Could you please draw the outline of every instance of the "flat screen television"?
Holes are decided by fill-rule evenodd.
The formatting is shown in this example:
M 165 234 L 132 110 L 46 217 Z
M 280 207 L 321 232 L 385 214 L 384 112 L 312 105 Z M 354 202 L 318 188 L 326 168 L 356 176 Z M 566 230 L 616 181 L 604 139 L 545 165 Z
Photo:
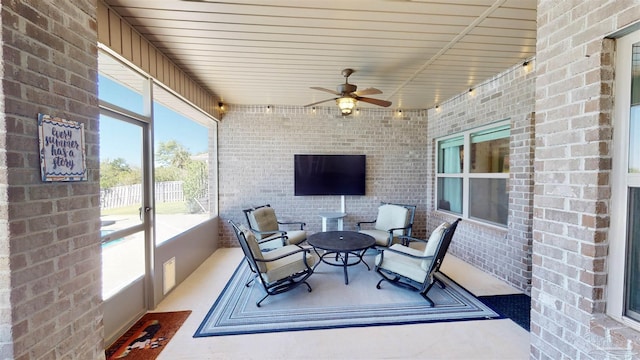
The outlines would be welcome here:
M 366 173 L 366 155 L 332 155 L 294 154 L 294 196 L 320 195 L 365 195 Z

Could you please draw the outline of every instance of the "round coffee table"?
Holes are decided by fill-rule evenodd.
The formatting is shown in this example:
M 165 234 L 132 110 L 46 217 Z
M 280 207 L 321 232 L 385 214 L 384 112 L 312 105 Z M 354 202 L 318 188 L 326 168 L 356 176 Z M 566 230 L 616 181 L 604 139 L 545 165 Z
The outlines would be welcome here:
M 347 267 L 362 263 L 370 270 L 369 266 L 362 258 L 366 250 L 375 244 L 375 239 L 368 235 L 353 231 L 330 231 L 314 233 L 307 238 L 307 242 L 313 247 L 320 258 L 320 261 L 333 266 L 342 266 L 344 272 L 345 284 L 348 285 L 348 278 Z M 335 261 L 327 261 L 325 258 L 331 255 L 335 255 Z M 349 261 L 349 255 L 355 255 L 356 261 Z M 326 251 L 321 254 L 317 249 Z

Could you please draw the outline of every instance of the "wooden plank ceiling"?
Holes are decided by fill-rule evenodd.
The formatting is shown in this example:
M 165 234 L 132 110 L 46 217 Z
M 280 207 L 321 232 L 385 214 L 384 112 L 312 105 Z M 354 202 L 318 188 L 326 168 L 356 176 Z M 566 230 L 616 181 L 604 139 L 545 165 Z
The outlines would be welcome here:
M 309 87 L 334 89 L 343 82 L 342 69 L 351 67 L 355 72 L 348 81 L 361 89 L 372 87 L 379 89 L 384 93 L 368 96 L 393 102 L 392 108 L 411 109 L 426 109 L 469 89 L 508 68 L 535 56 L 536 30 L 536 0 L 325 0 L 321 1 L 289 0 L 215 1 L 203 0 L 106 0 L 107 4 L 200 84 L 228 104 L 261 105 L 290 105 L 299 106 L 336 97 Z M 331 101 L 318 106 L 336 106 Z M 360 101 L 360 106 L 373 107 Z

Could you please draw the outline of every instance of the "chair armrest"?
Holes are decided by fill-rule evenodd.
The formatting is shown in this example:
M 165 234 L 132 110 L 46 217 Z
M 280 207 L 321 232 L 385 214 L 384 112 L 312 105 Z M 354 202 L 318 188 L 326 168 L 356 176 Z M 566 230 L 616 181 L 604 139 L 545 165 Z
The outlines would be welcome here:
M 260 244 L 272 241 L 276 239 L 282 239 L 283 246 L 286 245 L 286 241 L 288 238 L 286 235 L 282 234 L 278 235 L 280 236 L 269 237 L 259 240 L 257 240 L 258 244 Z
M 412 226 L 413 225 L 409 225 L 405 227 L 391 228 L 387 230 L 387 231 L 391 233 L 397 230 L 407 230 L 411 228 Z
M 376 220 L 372 221 L 365 221 L 357 222 L 357 230 L 361 230 L 361 224 L 372 224 L 376 223 Z
M 281 225 L 298 225 L 300 226 L 300 230 L 304 230 L 304 226 L 306 226 L 306 223 L 304 222 L 300 222 L 296 221 L 292 222 L 282 222 L 278 221 L 278 224 Z
M 382 249 L 381 256 L 383 257 L 384 252 L 388 251 L 401 255 L 416 259 L 427 260 L 435 258 L 436 257 L 432 255 L 426 256 L 419 256 L 407 253 L 390 248 L 384 248 L 386 249 Z
M 397 230 L 403 230 L 403 233 L 407 230 L 411 229 L 412 225 L 410 223 L 408 226 L 404 227 L 392 228 L 387 230 L 389 234 L 388 246 L 389 246 L 393 243 L 394 233 Z M 407 240 L 402 240 L 401 244 L 406 245 L 411 241 Z M 398 238 L 400 238 L 405 236 L 407 235 L 399 235 Z
M 286 231 L 279 230 L 273 231 L 267 231 L 265 232 L 256 230 L 256 229 L 251 228 L 250 230 L 256 234 L 266 235 L 270 235 L 266 237 L 259 240 L 257 240 L 258 244 L 262 244 L 263 243 L 272 241 L 280 238 L 282 241 L 282 246 L 286 245 L 288 237 L 287 238 Z M 275 234 L 278 234 L 278 236 L 271 236 Z
M 426 244 L 427 242 L 428 244 L 428 239 L 422 239 L 409 236 L 406 235 L 402 235 L 397 237 L 400 239 L 404 242 L 408 243 L 414 241 L 422 242 Z
M 311 269 L 311 266 L 308 264 L 307 259 L 306 253 L 310 253 L 311 249 L 310 248 L 306 248 L 298 247 L 299 248 L 295 250 L 270 259 L 255 259 L 255 261 L 260 262 L 265 262 L 263 263 L 271 262 L 299 253 L 303 253 L 302 256 L 303 261 L 307 269 Z
M 261 231 L 252 228 L 250 229 L 253 233 L 262 235 L 273 234 L 280 234 L 280 236 L 286 236 L 286 231 L 281 230 L 265 231 Z

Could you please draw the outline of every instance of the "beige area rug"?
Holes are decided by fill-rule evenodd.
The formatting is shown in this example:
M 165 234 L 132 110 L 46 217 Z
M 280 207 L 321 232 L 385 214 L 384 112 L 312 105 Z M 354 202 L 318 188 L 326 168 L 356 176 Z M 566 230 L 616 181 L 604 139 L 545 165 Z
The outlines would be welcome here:
M 308 281 L 313 290 L 309 293 L 304 285 L 286 293 L 268 297 L 258 308 L 254 303 L 264 295 L 264 289 L 257 283 L 250 287 L 244 286 L 253 275 L 243 260 L 195 333 L 194 337 L 219 336 L 241 334 L 384 325 L 393 325 L 445 321 L 454 321 L 499 318 L 498 314 L 492 310 L 463 288 L 444 275 L 438 276 L 446 285 L 445 290 L 435 285 L 428 295 L 437 304 L 433 308 L 417 293 L 383 282 L 381 290 L 375 288 L 380 277 L 373 269 L 369 271 L 363 263 L 348 268 L 349 284 L 345 286 L 343 268 L 320 264 Z M 367 255 L 364 260 L 372 267 L 374 255 Z

